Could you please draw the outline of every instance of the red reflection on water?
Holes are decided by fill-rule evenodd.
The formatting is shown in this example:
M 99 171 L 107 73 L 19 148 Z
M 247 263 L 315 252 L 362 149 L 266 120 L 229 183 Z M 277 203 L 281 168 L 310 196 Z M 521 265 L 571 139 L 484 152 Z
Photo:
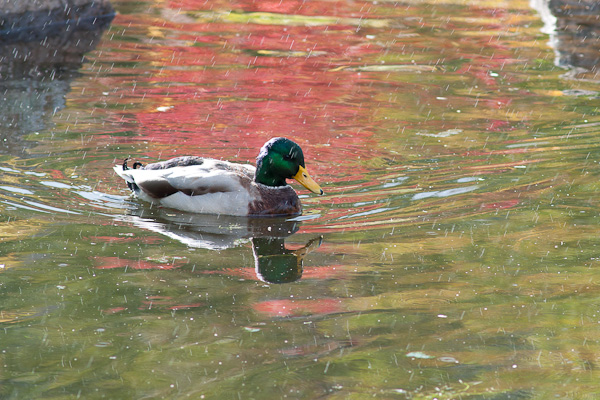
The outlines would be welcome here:
M 373 98 L 377 92 L 371 85 L 373 79 L 355 71 L 330 71 L 337 66 L 362 65 L 361 57 L 382 52 L 381 46 L 361 36 L 349 35 L 354 27 L 333 24 L 325 26 L 294 26 L 205 22 L 193 23 L 193 16 L 184 22 L 166 21 L 161 31 L 169 33 L 168 45 L 133 42 L 122 42 L 115 61 L 149 63 L 161 67 L 136 76 L 131 88 L 104 77 L 99 78 L 106 86 L 119 88 L 108 95 L 107 102 L 128 105 L 132 98 L 143 99 L 143 105 L 117 117 L 132 128 L 139 136 L 130 137 L 122 141 L 141 140 L 153 143 L 146 153 L 151 157 L 162 158 L 186 152 L 221 158 L 253 162 L 262 144 L 274 136 L 290 137 L 302 146 L 312 175 L 326 174 L 335 177 L 336 165 L 341 165 L 350 157 L 354 158 L 371 147 L 372 130 L 366 128 L 372 110 L 352 100 L 358 97 Z M 118 15 L 115 24 L 149 30 L 154 37 L 159 32 L 138 16 Z M 267 4 L 241 1 L 238 9 L 247 10 L 270 11 L 293 6 L 279 3 Z M 169 2 L 173 10 L 197 10 L 202 7 L 213 8 L 214 4 L 199 5 L 194 2 Z M 312 11 L 322 15 L 323 10 L 336 10 L 319 2 Z M 359 12 L 369 3 L 351 5 Z M 298 3 L 297 7 L 310 10 L 312 5 Z M 348 3 L 342 9 L 348 10 Z M 366 15 L 367 8 L 360 15 Z
M 129 268 L 137 270 L 158 269 L 170 270 L 181 267 L 184 263 L 180 261 L 176 261 L 168 264 L 150 262 L 142 260 L 132 260 L 115 257 L 99 257 L 93 257 L 97 265 L 96 268 L 100 269 Z
M 487 129 L 487 130 L 495 132 L 500 132 L 514 129 L 514 128 L 511 123 L 512 122 L 507 121 L 497 120 L 489 120 L 490 125 Z
M 253 309 L 259 313 L 266 314 L 272 317 L 292 316 L 310 314 L 318 314 L 318 315 L 335 313 L 344 311 L 341 300 L 335 299 L 300 300 L 292 300 L 285 299 L 281 300 L 271 300 L 258 303 L 253 305 Z
M 93 243 L 98 242 L 112 243 L 115 242 L 121 243 L 130 242 L 141 242 L 147 244 L 153 244 L 158 243 L 164 241 L 158 237 L 137 237 L 107 236 L 91 236 L 93 237 L 83 238 Z

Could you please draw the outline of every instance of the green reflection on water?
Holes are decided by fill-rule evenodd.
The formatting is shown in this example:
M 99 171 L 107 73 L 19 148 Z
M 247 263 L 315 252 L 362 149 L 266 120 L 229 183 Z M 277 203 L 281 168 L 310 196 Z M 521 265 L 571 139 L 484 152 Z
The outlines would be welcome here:
M 20 134 L 18 150 L 2 147 L 0 197 L 0 317 L 2 398 L 292 398 L 529 399 L 597 397 L 600 307 L 598 300 L 598 81 L 593 79 L 568 79 L 557 66 L 537 15 L 522 1 L 467 5 L 461 2 L 367 3 L 304 3 L 303 7 L 241 2 L 231 15 L 229 4 L 159 4 L 122 1 L 114 4 L 121 13 L 76 77 L 69 76 L 70 90 L 63 110 L 45 110 L 45 120 Z M 307 219 L 282 223 L 279 234 L 273 234 L 274 223 L 180 215 L 169 210 L 151 210 L 131 198 L 110 167 L 129 155 L 149 160 L 190 153 L 247 163 L 269 137 L 287 134 L 300 142 L 328 196 L 313 198 L 300 189 Z

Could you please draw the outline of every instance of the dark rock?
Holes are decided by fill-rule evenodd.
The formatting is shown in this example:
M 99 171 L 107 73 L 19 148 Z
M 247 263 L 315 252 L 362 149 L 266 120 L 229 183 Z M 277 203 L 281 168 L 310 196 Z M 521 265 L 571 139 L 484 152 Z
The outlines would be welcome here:
M 78 71 L 84 60 L 84 54 L 94 49 L 115 15 L 109 0 L 0 0 L 0 154 L 9 154 L 23 156 L 27 155 L 27 148 L 35 143 L 26 138 L 29 134 L 46 130 L 51 126 L 50 118 L 65 106 L 65 98 L 69 91 L 71 81 L 78 75 Z
M 27 42 L 41 40 L 53 36 L 62 36 L 70 32 L 81 30 L 98 30 L 103 23 L 110 22 L 114 16 L 114 10 L 108 0 L 45 0 L 0 0 L 0 43 L 21 42 Z
M 13 76 L 37 74 L 45 70 L 54 70 L 58 65 L 62 68 L 81 65 L 83 54 L 95 47 L 101 32 L 107 28 L 115 15 L 109 0 L 0 0 L 0 77 L 4 78 Z
M 560 57 L 559 64 L 565 66 L 581 67 L 590 70 L 595 70 L 600 63 L 600 2 L 595 0 L 549 0 L 549 7 L 552 14 L 557 17 L 556 28 L 556 36 Z

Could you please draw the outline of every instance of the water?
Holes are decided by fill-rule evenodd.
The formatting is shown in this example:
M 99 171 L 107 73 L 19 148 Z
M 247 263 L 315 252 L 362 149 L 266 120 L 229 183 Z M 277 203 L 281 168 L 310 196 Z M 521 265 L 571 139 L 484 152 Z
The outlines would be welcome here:
M 0 368 L 2 398 L 132 398 L 463 399 L 593 399 L 599 396 L 600 335 L 598 203 L 599 149 L 598 78 L 592 73 L 558 67 L 541 17 L 526 1 L 479 2 L 453 1 L 365 2 L 154 2 L 114 1 L 119 14 L 77 71 L 36 79 L 3 81 L 4 93 L 31 93 L 28 103 L 5 100 L 1 113 L 0 182 Z M 111 167 L 128 156 L 147 162 L 188 153 L 252 163 L 262 143 L 274 136 L 290 136 L 303 147 L 309 171 L 327 193 L 320 198 L 295 185 L 304 205 L 304 216 L 291 221 L 198 216 L 151 208 L 132 198 Z

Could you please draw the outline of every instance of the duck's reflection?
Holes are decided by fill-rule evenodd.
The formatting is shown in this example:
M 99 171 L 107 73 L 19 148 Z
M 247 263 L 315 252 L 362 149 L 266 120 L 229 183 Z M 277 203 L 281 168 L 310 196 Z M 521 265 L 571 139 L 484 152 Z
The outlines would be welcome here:
M 305 245 L 297 249 L 286 249 L 285 239 L 298 231 L 301 222 L 292 219 L 278 218 L 257 218 L 177 213 L 163 209 L 142 209 L 131 211 L 132 214 L 120 216 L 118 219 L 143 229 L 158 233 L 180 242 L 189 247 L 216 250 L 224 250 L 230 248 L 237 247 L 249 242 L 252 246 L 255 263 L 256 276 L 259 280 L 270 283 L 287 283 L 295 281 L 301 278 L 303 269 L 303 259 L 310 252 L 320 247 L 323 237 L 318 237 L 311 240 Z
M 252 238 L 253 252 L 255 260 L 255 267 L 257 278 L 264 282 L 273 283 L 288 283 L 301 279 L 303 268 L 303 260 L 306 254 L 320 247 L 322 241 L 322 237 L 312 239 L 304 246 L 296 250 L 289 250 L 285 248 L 284 238 L 274 238 L 266 237 L 260 238 L 256 237 Z

